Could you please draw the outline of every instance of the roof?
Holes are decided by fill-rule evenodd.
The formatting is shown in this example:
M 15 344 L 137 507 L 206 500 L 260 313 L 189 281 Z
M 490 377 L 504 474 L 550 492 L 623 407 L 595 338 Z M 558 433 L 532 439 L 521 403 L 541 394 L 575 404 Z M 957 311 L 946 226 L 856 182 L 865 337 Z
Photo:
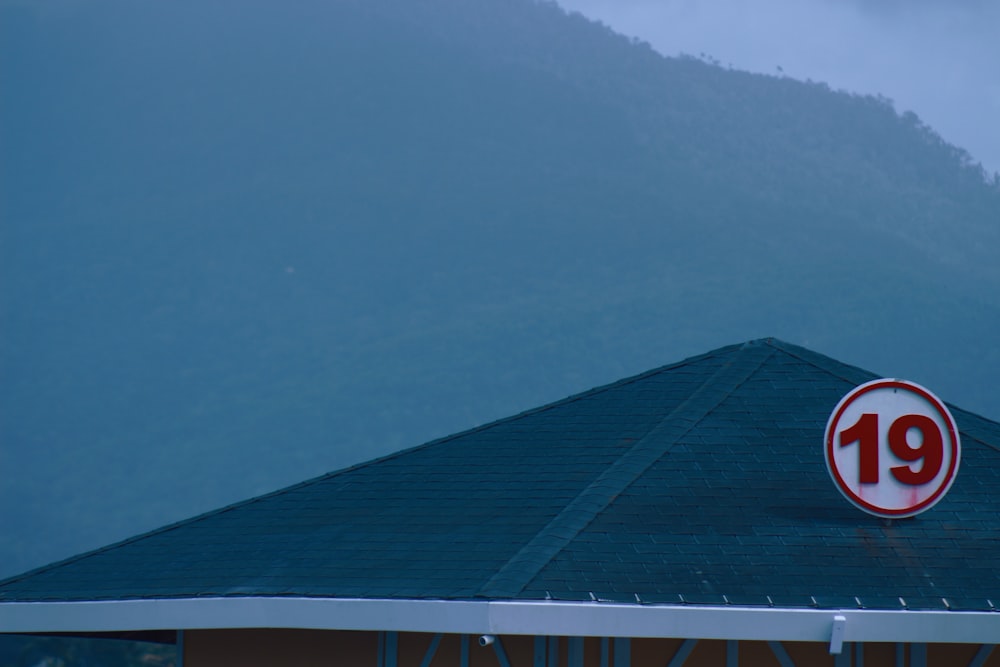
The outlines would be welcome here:
M 1000 424 L 949 406 L 962 432 L 962 467 L 948 495 L 926 514 L 891 522 L 861 513 L 840 495 L 826 471 L 822 443 L 827 418 L 845 392 L 877 376 L 794 345 L 769 338 L 725 347 L 490 424 L 258 497 L 0 582 L 0 603 L 261 597 L 382 600 L 603 601 L 637 604 L 766 606 L 784 608 L 824 608 L 993 610 L 1000 596 Z

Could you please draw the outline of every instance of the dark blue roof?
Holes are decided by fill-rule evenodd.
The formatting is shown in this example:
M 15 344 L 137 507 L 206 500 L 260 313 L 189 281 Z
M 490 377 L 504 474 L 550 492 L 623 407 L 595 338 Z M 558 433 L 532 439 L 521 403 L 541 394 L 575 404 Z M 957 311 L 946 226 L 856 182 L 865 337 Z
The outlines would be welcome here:
M 796 346 L 771 339 L 727 347 L 605 386 L 525 413 L 209 513 L 0 583 L 0 601 L 78 600 L 245 595 L 455 599 L 606 599 L 636 602 L 748 604 L 990 609 L 1000 596 L 1000 425 L 952 407 L 963 441 L 962 468 L 949 494 L 933 509 L 917 517 L 889 522 L 860 512 L 840 496 L 825 469 L 822 441 L 827 418 L 843 394 L 875 375 Z

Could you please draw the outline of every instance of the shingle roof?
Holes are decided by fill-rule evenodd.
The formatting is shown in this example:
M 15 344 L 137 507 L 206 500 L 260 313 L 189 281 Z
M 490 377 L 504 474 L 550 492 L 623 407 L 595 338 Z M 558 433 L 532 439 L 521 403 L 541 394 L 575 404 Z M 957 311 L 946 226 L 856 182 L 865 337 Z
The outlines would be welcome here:
M 927 514 L 891 522 L 861 513 L 840 496 L 826 470 L 821 440 L 830 411 L 848 390 L 876 376 L 800 347 L 769 339 L 726 347 L 574 396 L 544 407 L 212 512 L 0 583 L 0 602 L 227 596 L 278 596 L 449 599 L 608 599 L 621 601 L 829 607 L 992 609 L 1000 593 L 1000 425 L 952 407 L 963 441 L 962 468 L 949 494 Z

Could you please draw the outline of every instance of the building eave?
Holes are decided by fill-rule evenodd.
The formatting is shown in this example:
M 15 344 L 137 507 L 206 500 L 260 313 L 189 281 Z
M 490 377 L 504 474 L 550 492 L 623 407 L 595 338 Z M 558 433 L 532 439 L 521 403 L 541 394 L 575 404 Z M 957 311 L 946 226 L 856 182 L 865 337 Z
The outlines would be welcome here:
M 844 642 L 994 643 L 1000 635 L 1000 612 L 789 608 L 626 604 L 598 602 L 434 600 L 256 597 L 220 597 L 214 598 L 142 599 L 103 601 L 0 602 L 0 633 L 83 633 L 240 628 L 295 628 L 325 630 L 397 631 L 471 634 L 689 638 L 731 640 L 790 641 L 830 641 L 835 623 L 841 624 Z

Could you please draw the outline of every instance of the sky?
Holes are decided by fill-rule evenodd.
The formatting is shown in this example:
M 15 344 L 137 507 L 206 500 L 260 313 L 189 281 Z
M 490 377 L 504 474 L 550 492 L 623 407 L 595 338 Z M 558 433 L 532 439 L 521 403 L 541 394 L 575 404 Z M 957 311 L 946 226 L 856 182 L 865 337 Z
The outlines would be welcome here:
M 557 0 L 561 6 L 602 22 L 623 34 L 639 38 L 665 55 L 706 55 L 736 69 L 823 82 L 835 89 L 867 94 L 880 94 L 893 100 L 897 112 L 913 111 L 948 142 L 964 149 L 989 172 L 1000 172 L 1000 3 L 993 0 Z

